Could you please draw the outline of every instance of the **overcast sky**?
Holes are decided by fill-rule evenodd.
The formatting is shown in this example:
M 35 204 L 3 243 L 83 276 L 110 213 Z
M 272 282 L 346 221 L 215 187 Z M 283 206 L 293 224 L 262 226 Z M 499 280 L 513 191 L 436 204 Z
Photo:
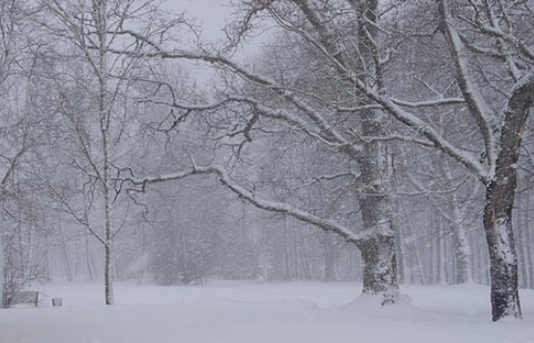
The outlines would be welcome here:
M 225 36 L 222 30 L 227 22 L 231 21 L 232 8 L 225 4 L 228 0 L 166 0 L 165 6 L 174 12 L 179 13 L 185 12 L 188 18 L 194 18 L 197 24 L 202 25 L 203 37 L 206 41 L 211 41 L 224 38 Z
M 214 43 L 219 40 L 224 40 L 226 37 L 223 31 L 226 24 L 232 21 L 232 14 L 235 9 L 227 5 L 229 0 L 164 0 L 163 4 L 165 8 L 175 13 L 185 13 L 188 19 L 194 19 L 196 24 L 202 27 L 202 41 L 205 43 Z M 262 35 L 246 42 L 232 57 L 246 66 L 250 66 L 255 57 L 260 53 L 261 46 L 267 39 L 267 35 Z M 211 84 L 211 78 L 214 75 L 211 69 L 202 63 L 192 63 L 183 62 L 191 77 L 195 78 L 198 83 L 206 85 Z

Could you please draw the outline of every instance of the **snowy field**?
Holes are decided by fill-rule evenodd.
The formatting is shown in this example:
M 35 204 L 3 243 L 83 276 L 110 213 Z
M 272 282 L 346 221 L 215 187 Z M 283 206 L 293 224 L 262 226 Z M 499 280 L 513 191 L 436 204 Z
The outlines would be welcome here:
M 364 343 L 478 343 L 534 343 L 534 291 L 522 291 L 524 320 L 507 320 L 496 323 L 490 322 L 489 288 L 481 286 L 411 286 L 402 289 L 412 297 L 411 303 L 406 302 L 399 306 L 386 308 L 374 308 L 362 301 L 352 301 L 361 289 L 359 285 L 344 283 L 299 283 L 277 284 L 233 282 L 218 282 L 209 286 L 195 287 L 168 287 L 121 285 L 116 286 L 116 306 L 106 307 L 102 305 L 101 285 L 79 285 L 49 286 L 44 290 L 46 297 L 39 308 L 23 306 L 8 310 L 0 310 L 0 343 L 194 343 L 335 343 L 339 342 Z M 63 297 L 64 307 L 53 308 L 49 305 L 51 297 Z

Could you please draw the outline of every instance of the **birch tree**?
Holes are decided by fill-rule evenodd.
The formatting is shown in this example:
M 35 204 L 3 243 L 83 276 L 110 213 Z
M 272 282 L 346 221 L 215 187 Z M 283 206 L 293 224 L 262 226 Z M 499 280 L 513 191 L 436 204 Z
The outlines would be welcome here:
M 132 0 L 124 1 L 106 0 L 84 1 L 56 0 L 44 0 L 40 2 L 42 10 L 40 23 L 45 30 L 57 39 L 55 49 L 59 53 L 56 57 L 66 65 L 56 64 L 56 85 L 58 92 L 52 104 L 54 111 L 63 115 L 70 130 L 74 150 L 67 154 L 72 158 L 69 163 L 87 180 L 84 184 L 90 187 L 85 190 L 86 198 L 74 204 L 60 192 L 54 191 L 60 206 L 101 243 L 104 250 L 104 261 L 105 303 L 109 305 L 113 304 L 113 242 L 122 227 L 124 213 L 117 211 L 119 195 L 113 184 L 112 175 L 126 154 L 126 147 L 136 127 L 130 125 L 127 95 L 131 90 L 132 80 L 142 76 L 142 64 L 139 59 L 124 55 L 111 54 L 110 50 L 119 47 L 133 53 L 141 51 L 145 43 L 137 38 L 132 29 L 158 42 L 166 37 L 167 32 L 175 27 L 182 19 L 165 21 L 162 13 L 158 11 L 154 1 L 142 1 Z M 93 211 L 98 211 L 99 215 L 94 216 Z

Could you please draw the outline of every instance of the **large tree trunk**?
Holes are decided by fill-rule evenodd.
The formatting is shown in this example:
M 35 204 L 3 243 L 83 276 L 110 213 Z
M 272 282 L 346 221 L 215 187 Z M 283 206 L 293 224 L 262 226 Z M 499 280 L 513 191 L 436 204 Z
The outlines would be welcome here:
M 382 304 L 395 303 L 398 295 L 395 237 L 392 225 L 391 203 L 388 191 L 388 187 L 384 185 L 388 181 L 381 179 L 387 175 L 382 174 L 384 166 L 380 161 L 380 155 L 374 143 L 373 153 L 359 160 L 362 176 L 362 186 L 359 193 L 359 197 L 363 226 L 370 234 L 358 245 L 364 265 L 363 282 L 363 294 L 382 296 Z
M 390 198 L 390 189 L 389 185 L 390 171 L 386 147 L 382 142 L 372 140 L 365 143 L 362 154 L 358 159 L 360 170 L 360 186 L 358 194 L 361 212 L 363 227 L 370 234 L 359 245 L 364 265 L 363 282 L 363 293 L 367 295 L 379 295 L 383 304 L 396 302 L 398 295 L 395 237 L 392 222 L 392 202 Z M 363 135 L 369 137 L 379 137 L 384 135 L 384 127 L 378 114 L 371 110 L 363 112 L 361 125 Z
M 370 234 L 359 245 L 364 265 L 363 280 L 363 295 L 380 295 L 382 304 L 395 303 L 398 297 L 395 236 L 392 220 L 393 203 L 390 198 L 390 187 L 391 169 L 386 144 L 372 138 L 386 136 L 382 115 L 374 110 L 365 110 L 360 113 L 362 137 L 371 137 L 363 142 L 363 150 L 357 159 L 360 169 L 360 185 L 358 196 L 361 212 L 363 227 Z M 377 75 L 382 75 L 381 65 L 377 64 L 375 58 L 379 55 L 371 38 L 376 39 L 378 32 L 376 26 L 370 23 L 376 23 L 378 6 L 378 0 L 367 0 L 356 3 L 351 1 L 351 5 L 359 12 L 358 24 L 359 50 L 363 62 L 369 68 L 374 68 Z M 367 79 L 363 76 L 362 81 L 371 85 L 375 80 Z M 378 83 L 382 82 L 379 76 Z
M 486 203 L 484 211 L 484 227 L 489 250 L 490 261 L 492 314 L 494 321 L 510 316 L 522 317 L 518 289 L 518 274 L 517 257 L 512 224 L 512 211 L 515 197 L 517 172 L 516 168 L 521 145 L 521 140 L 530 108 L 534 102 L 534 73 L 530 73 L 517 83 L 505 111 L 504 123 L 501 134 L 501 148 L 498 154 L 494 178 L 486 186 Z
M 486 199 L 486 206 L 484 212 L 484 226 L 489 250 L 490 262 L 491 288 L 492 320 L 496 321 L 505 317 L 510 316 L 521 317 L 521 310 L 519 301 L 518 284 L 518 273 L 517 258 L 511 216 L 511 206 L 513 203 L 513 197 L 514 189 L 510 183 L 505 181 L 505 185 L 500 185 L 494 182 L 488 188 Z
M 364 264 L 363 277 L 363 294 L 377 296 L 381 297 L 382 304 L 396 303 L 398 295 L 398 290 L 396 272 L 395 239 L 394 235 L 388 235 L 376 234 L 362 242 L 359 246 Z

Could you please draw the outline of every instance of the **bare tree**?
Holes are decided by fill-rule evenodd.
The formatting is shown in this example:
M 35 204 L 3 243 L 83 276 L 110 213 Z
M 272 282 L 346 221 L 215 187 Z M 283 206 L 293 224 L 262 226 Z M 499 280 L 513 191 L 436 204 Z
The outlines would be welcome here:
M 77 174 L 86 180 L 83 184 L 85 195 L 83 199 L 71 198 L 58 187 L 53 190 L 61 207 L 101 243 L 104 249 L 105 303 L 109 305 L 113 304 L 113 241 L 124 225 L 124 212 L 119 211 L 119 195 L 113 184 L 112 175 L 126 154 L 126 147 L 135 127 L 130 124 L 128 106 L 132 82 L 141 75 L 143 61 L 127 55 L 116 55 L 109 52 L 117 47 L 126 48 L 131 54 L 138 54 L 146 44 L 144 40 L 140 40 L 131 29 L 135 28 L 144 36 L 157 41 L 166 37 L 167 32 L 180 23 L 182 19 L 165 21 L 164 16 L 158 9 L 154 1 L 144 1 L 130 0 L 126 1 L 104 0 L 91 1 L 43 0 L 40 4 L 42 11 L 40 21 L 41 27 L 56 38 L 55 45 L 56 54 L 48 57 L 55 60 L 55 85 L 59 91 L 51 105 L 54 111 L 63 115 L 69 128 L 73 146 L 61 148 L 70 151 L 66 155 L 71 157 L 70 164 Z
M 241 115 L 236 123 L 230 121 L 227 125 L 229 138 L 242 134 L 246 141 L 252 141 L 251 135 L 259 121 L 260 116 L 287 125 L 328 146 L 333 152 L 342 154 L 358 163 L 360 176 L 346 171 L 344 174 L 357 180 L 357 196 L 361 209 L 364 233 L 355 237 L 351 232 L 344 229 L 331 229 L 319 223 L 324 219 L 311 215 L 296 215 L 301 210 L 288 210 L 283 212 L 327 230 L 333 230 L 348 240 L 358 245 L 364 260 L 364 294 L 375 295 L 379 297 L 382 303 L 395 303 L 398 293 L 396 274 L 395 241 L 392 225 L 392 213 L 388 181 L 388 173 L 390 162 L 386 145 L 380 140 L 368 139 L 364 137 L 375 136 L 382 137 L 386 135 L 384 118 L 364 101 L 353 97 L 337 100 L 354 104 L 355 108 L 341 109 L 332 100 L 322 99 L 318 94 L 313 105 L 308 97 L 292 90 L 281 81 L 249 72 L 221 55 L 211 56 L 203 52 L 198 54 L 186 52 L 180 53 L 160 51 L 156 45 L 152 43 L 157 52 L 145 52 L 142 56 L 185 59 L 199 59 L 231 69 L 253 85 L 260 92 L 268 90 L 267 97 L 243 94 L 226 94 L 220 103 L 197 106 L 174 102 L 169 105 L 186 113 L 207 111 L 219 108 L 233 113 L 232 106 L 244 106 L 251 115 L 243 124 Z M 312 23 L 312 30 L 322 31 L 322 8 L 316 8 L 302 1 L 295 1 L 291 6 L 299 10 L 296 18 L 291 15 L 293 8 L 289 8 L 283 3 L 280 8 L 274 5 L 264 7 L 274 18 L 288 25 L 298 19 L 300 24 Z M 338 123 L 347 123 L 352 114 L 358 108 L 365 108 L 364 114 L 353 128 L 344 127 Z M 369 30 L 367 20 L 373 20 L 373 7 L 365 8 L 367 19 L 358 21 L 359 30 Z M 368 43 L 362 42 L 359 47 L 366 51 L 362 56 L 366 64 L 371 57 Z M 345 77 L 333 68 L 332 75 L 325 75 L 341 80 Z M 362 67 L 360 62 L 350 66 L 358 70 Z M 314 63 L 322 61 L 323 57 L 316 55 Z M 324 110 L 329 111 L 333 110 L 333 114 L 324 115 Z M 265 205 L 264 209 L 279 211 Z M 305 17 L 297 18 L 301 13 Z M 223 172 L 218 166 L 216 170 Z
M 221 53 L 209 53 L 205 51 L 163 50 L 155 46 L 141 55 L 148 57 L 199 60 L 227 69 L 253 84 L 274 93 L 291 107 L 291 111 L 273 107 L 254 98 L 229 98 L 222 101 L 244 103 L 255 110 L 240 133 L 247 134 L 261 117 L 283 120 L 299 129 L 307 129 L 312 122 L 318 130 L 309 132 L 331 145 L 360 157 L 367 151 L 379 159 L 365 169 L 365 161 L 360 161 L 363 177 L 372 183 L 363 182 L 364 188 L 372 185 L 386 192 L 386 184 L 373 177 L 386 170 L 379 166 L 387 160 L 383 154 L 372 154 L 381 146 L 375 142 L 398 140 L 411 141 L 443 152 L 476 177 L 486 189 L 486 204 L 483 219 L 491 264 L 491 299 L 494 321 L 510 316 L 521 317 L 517 280 L 517 261 L 511 216 L 515 196 L 517 165 L 525 123 L 534 101 L 534 83 L 531 20 L 532 11 L 528 2 L 502 1 L 450 1 L 422 2 L 416 9 L 408 3 L 401 8 L 402 3 L 378 6 L 378 1 L 265 1 L 260 0 L 245 3 L 247 10 L 240 27 L 248 27 L 257 14 L 265 13 L 282 29 L 303 39 L 353 92 L 357 100 L 347 108 L 334 102 L 334 109 L 358 114 L 369 125 L 353 137 L 336 128 L 315 108 L 309 105 L 318 96 L 299 89 L 292 89 L 239 65 Z M 453 87 L 433 85 L 432 79 L 421 79 L 417 65 L 412 65 L 416 81 L 428 91 L 414 99 L 401 99 L 402 94 L 396 94 L 392 85 L 395 79 L 388 79 L 388 67 L 401 57 L 395 52 L 417 48 L 419 43 L 435 39 L 449 52 L 443 55 L 443 62 L 452 66 L 444 78 L 453 82 Z M 386 274 L 373 277 L 385 289 L 396 289 L 390 241 L 394 237 L 386 226 L 389 209 L 375 202 L 389 203 L 386 195 L 369 199 L 368 220 L 376 223 L 367 228 L 378 228 L 378 236 L 372 236 L 382 251 L 375 255 L 380 261 L 369 258 L 367 266 L 388 261 L 381 270 L 388 270 Z M 438 122 L 429 121 L 424 111 L 429 108 L 445 114 L 452 108 L 469 114 L 467 134 L 476 134 L 482 148 L 467 147 L 440 132 Z M 335 232 L 360 244 L 363 238 L 341 230 L 339 226 L 285 207 L 259 201 L 251 194 L 223 178 L 224 182 L 261 208 L 282 211 Z M 410 130 L 406 133 L 384 136 L 376 109 Z M 403 32 L 399 35 L 388 19 L 392 12 L 421 32 Z M 181 106 L 188 110 L 201 110 L 198 106 Z M 224 171 L 214 167 L 211 171 L 226 176 Z M 426 21 L 429 12 L 433 14 L 432 21 Z M 354 143 L 363 137 L 364 144 Z M 319 97 L 322 103 L 333 104 Z M 413 15 L 409 21 L 405 14 Z M 203 109 L 213 108 L 211 104 Z
M 33 47 L 29 46 L 33 40 L 33 27 L 25 16 L 26 4 L 16 0 L 0 1 L 0 100 L 2 104 L 0 112 L 0 129 L 2 136 L 0 143 L 0 200 L 3 226 L 0 230 L 0 250 L 2 265 L 0 280 L 3 304 L 8 307 L 11 298 L 23 287 L 27 286 L 29 282 L 41 274 L 36 271 L 42 266 L 36 264 L 39 255 L 35 252 L 34 232 L 35 216 L 30 210 L 32 205 L 30 193 L 32 192 L 28 176 L 28 156 L 38 143 L 40 129 L 34 116 L 31 86 L 33 79 L 34 61 L 31 54 L 31 48 L 39 49 L 38 40 Z

